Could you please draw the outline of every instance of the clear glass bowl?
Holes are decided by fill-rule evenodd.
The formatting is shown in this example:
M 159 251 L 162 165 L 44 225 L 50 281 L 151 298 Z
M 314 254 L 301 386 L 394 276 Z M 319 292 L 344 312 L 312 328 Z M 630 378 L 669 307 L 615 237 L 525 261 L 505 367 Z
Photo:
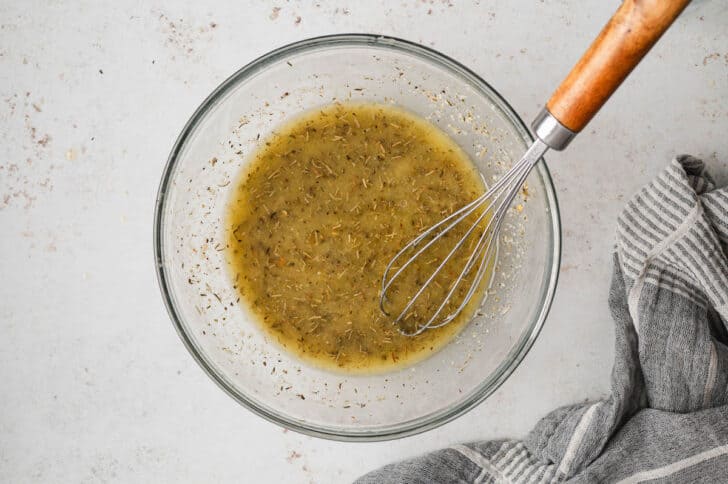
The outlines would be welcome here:
M 225 268 L 222 219 L 234 179 L 258 144 L 280 123 L 305 110 L 339 101 L 368 101 L 398 105 L 437 124 L 468 152 L 488 181 L 497 177 L 521 156 L 532 139 L 523 122 L 500 95 L 473 72 L 449 58 L 423 46 L 391 38 L 369 35 L 335 35 L 302 41 L 271 52 L 239 70 L 214 91 L 193 114 L 175 144 L 162 177 L 155 213 L 154 246 L 158 277 L 165 304 L 184 344 L 206 373 L 233 398 L 257 414 L 287 428 L 315 436 L 344 440 L 382 440 L 410 435 L 438 426 L 466 412 L 493 393 L 509 376 L 533 344 L 543 324 L 555 291 L 560 255 L 560 229 L 558 208 L 550 176 L 544 161 L 539 162 L 506 219 L 501 232 L 497 272 L 489 296 L 472 322 L 443 350 L 409 368 L 383 374 L 350 376 L 307 366 L 271 342 L 240 303 Z

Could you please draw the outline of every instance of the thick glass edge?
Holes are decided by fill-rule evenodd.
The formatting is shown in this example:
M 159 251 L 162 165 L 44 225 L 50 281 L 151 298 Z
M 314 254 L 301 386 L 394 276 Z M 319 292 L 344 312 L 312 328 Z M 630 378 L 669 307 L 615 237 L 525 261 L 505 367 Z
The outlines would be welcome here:
M 551 306 L 557 283 L 561 253 L 561 232 L 560 213 L 551 175 L 543 159 L 535 166 L 544 181 L 551 214 L 553 246 L 548 284 L 541 297 L 541 309 L 528 334 L 486 381 L 470 397 L 459 405 L 388 429 L 354 431 L 327 429 L 291 420 L 265 408 L 236 391 L 222 376 L 213 371 L 211 362 L 200 352 L 187 334 L 177 314 L 163 264 L 162 232 L 166 191 L 175 169 L 177 158 L 189 136 L 210 108 L 239 82 L 259 72 L 270 64 L 296 53 L 320 47 L 343 45 L 388 48 L 427 59 L 456 73 L 477 90 L 491 99 L 517 130 L 526 145 L 534 140 L 525 124 L 503 97 L 473 71 L 447 56 L 427 47 L 398 38 L 367 34 L 338 34 L 312 38 L 286 45 L 260 57 L 238 70 L 217 87 L 201 104 L 186 123 L 174 144 L 164 168 L 155 203 L 153 241 L 157 279 L 165 306 L 178 334 L 184 345 L 206 374 L 225 392 L 252 412 L 273 423 L 307 435 L 341 441 L 382 441 L 410 436 L 438 427 L 471 410 L 497 390 L 519 365 L 539 335 Z

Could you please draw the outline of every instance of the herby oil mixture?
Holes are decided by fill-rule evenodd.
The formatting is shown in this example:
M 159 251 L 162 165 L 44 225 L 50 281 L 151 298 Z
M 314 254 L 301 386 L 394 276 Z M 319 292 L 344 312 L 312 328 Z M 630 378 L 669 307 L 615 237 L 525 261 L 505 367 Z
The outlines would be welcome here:
M 481 298 L 476 294 L 472 302 L 450 325 L 411 338 L 400 334 L 391 317 L 381 313 L 378 302 L 383 269 L 400 248 L 420 232 L 483 193 L 485 187 L 469 157 L 447 136 L 428 122 L 396 107 L 374 104 L 336 104 L 303 115 L 285 125 L 264 142 L 238 180 L 226 213 L 227 259 L 235 287 L 269 336 L 311 364 L 352 372 L 381 371 L 413 363 L 438 350 L 460 331 L 471 317 Z M 470 225 L 463 224 L 408 270 L 392 292 L 392 316 L 403 304 L 396 295 L 412 295 Z M 424 315 L 433 313 L 470 254 L 470 246 L 459 251 L 400 324 L 409 329 L 425 322 Z M 469 283 L 464 283 L 455 293 L 450 309 L 462 301 Z

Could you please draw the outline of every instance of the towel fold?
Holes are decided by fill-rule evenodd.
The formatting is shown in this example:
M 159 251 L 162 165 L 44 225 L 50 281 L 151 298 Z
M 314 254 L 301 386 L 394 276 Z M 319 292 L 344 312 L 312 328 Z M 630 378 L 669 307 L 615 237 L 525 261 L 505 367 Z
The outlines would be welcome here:
M 540 421 L 524 441 L 506 440 L 462 444 L 379 469 L 360 478 L 357 483 L 428 483 L 667 482 L 728 482 L 728 285 L 728 188 L 716 188 L 702 161 L 684 154 L 673 161 L 658 177 L 631 199 L 617 220 L 617 239 L 609 304 L 615 324 L 615 360 L 611 378 L 611 395 L 606 400 L 558 408 Z

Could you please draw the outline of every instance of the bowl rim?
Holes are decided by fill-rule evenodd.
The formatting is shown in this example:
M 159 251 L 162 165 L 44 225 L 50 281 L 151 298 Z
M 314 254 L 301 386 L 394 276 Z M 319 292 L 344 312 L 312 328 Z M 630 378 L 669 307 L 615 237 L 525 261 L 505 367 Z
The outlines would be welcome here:
M 270 409 L 232 387 L 214 368 L 207 358 L 196 346 L 186 331 L 174 302 L 164 263 L 164 249 L 162 245 L 162 232 L 166 194 L 180 154 L 190 136 L 211 107 L 234 87 L 274 63 L 299 53 L 333 46 L 354 47 L 370 47 L 403 53 L 434 64 L 465 81 L 499 108 L 526 144 L 530 144 L 534 139 L 525 124 L 508 102 L 489 84 L 473 71 L 446 55 L 423 45 L 394 37 L 361 33 L 347 33 L 313 37 L 285 45 L 259 57 L 236 71 L 211 92 L 199 106 L 184 126 L 174 144 L 166 162 L 156 196 L 153 227 L 153 243 L 156 275 L 164 303 L 170 318 L 182 342 L 203 371 L 225 392 L 236 401 L 257 415 L 277 425 L 306 435 L 340 441 L 383 441 L 414 435 L 436 428 L 470 411 L 495 392 L 517 368 L 534 343 L 542 329 L 551 306 L 558 281 L 562 243 L 560 212 L 552 178 L 543 157 L 534 167 L 544 180 L 553 237 L 550 272 L 546 289 L 541 294 L 540 309 L 527 334 L 492 373 L 465 400 L 418 418 L 384 427 L 354 429 L 328 428 L 298 420 Z

